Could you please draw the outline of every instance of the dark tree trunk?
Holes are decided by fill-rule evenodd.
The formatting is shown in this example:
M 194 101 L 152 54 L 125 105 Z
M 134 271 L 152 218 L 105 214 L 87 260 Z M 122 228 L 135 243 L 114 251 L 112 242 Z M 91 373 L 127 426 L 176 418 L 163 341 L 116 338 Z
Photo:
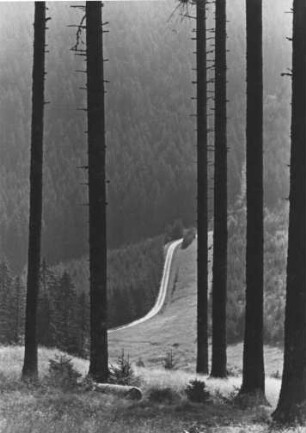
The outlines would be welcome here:
M 23 370 L 23 377 L 36 377 L 38 374 L 38 355 L 36 331 L 37 315 L 37 304 L 39 287 L 40 271 L 41 247 L 42 204 L 43 137 L 44 95 L 45 57 L 45 34 L 46 12 L 45 2 L 35 2 L 34 43 L 34 54 L 32 84 L 32 114 L 31 137 L 30 195 L 29 239 L 28 250 L 27 296 L 26 301 L 25 340 L 25 352 Z
M 226 132 L 227 128 L 226 111 L 226 0 L 216 0 L 216 29 L 215 42 L 216 40 L 215 55 L 215 163 L 214 186 L 214 219 L 213 264 L 212 307 L 212 361 L 211 376 L 222 378 L 227 376 L 226 337 L 226 306 L 227 272 L 227 241 L 228 237 L 227 226 L 227 139 Z
M 89 374 L 98 382 L 106 381 L 108 377 L 107 315 L 107 296 L 106 285 L 107 281 L 106 268 L 106 203 L 105 170 L 105 115 L 104 92 L 103 49 L 102 14 L 102 4 L 98 1 L 86 1 L 87 75 L 88 129 L 88 169 L 89 191 L 89 249 L 90 271 L 90 296 L 91 306 L 90 321 L 91 329 L 90 333 L 91 341 Z
M 281 392 L 277 408 L 273 415 L 275 420 L 283 422 L 302 421 L 302 411 L 304 411 L 304 423 L 305 421 L 306 387 L 306 259 L 306 154 L 306 25 L 306 5 L 305 0 L 294 0 L 293 11 L 293 36 L 292 103 L 291 150 L 290 197 L 289 230 L 287 267 L 287 289 L 285 329 L 284 365 Z M 304 409 L 298 406 L 304 403 Z
M 246 303 L 243 366 L 243 380 L 241 393 L 254 393 L 264 395 L 265 389 L 264 359 L 263 350 L 263 225 L 263 66 L 262 43 L 262 0 L 246 0 L 247 30 L 247 118 L 246 137 L 247 143 L 246 147 L 247 169 L 247 234 L 246 257 Z
M 198 279 L 197 330 L 197 357 L 196 372 L 205 374 L 208 373 L 208 323 L 207 312 L 208 304 L 207 300 L 208 294 L 208 239 L 207 194 L 207 78 L 206 45 L 206 0 L 197 0 L 196 4 L 197 26 L 196 48 L 197 68 L 197 150 L 198 160 L 197 164 L 198 212 L 197 218 L 198 228 Z

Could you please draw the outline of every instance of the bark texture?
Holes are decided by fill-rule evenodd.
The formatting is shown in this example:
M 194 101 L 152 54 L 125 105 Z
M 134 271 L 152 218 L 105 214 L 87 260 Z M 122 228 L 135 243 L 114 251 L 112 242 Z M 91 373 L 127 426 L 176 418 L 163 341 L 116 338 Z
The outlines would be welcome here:
M 108 354 L 107 331 L 107 308 L 106 241 L 106 207 L 105 164 L 105 114 L 104 91 L 103 48 L 102 15 L 102 4 L 98 1 L 86 1 L 86 8 L 87 86 L 88 140 L 88 172 L 89 194 L 89 250 L 90 272 L 90 300 L 91 304 L 90 321 L 90 362 L 89 373 L 96 382 L 105 382 L 108 377 Z
M 196 16 L 197 28 L 196 47 L 197 69 L 197 167 L 198 173 L 197 177 L 198 199 L 197 217 L 198 219 L 198 285 L 197 290 L 198 294 L 197 307 L 197 355 L 196 372 L 206 374 L 208 373 L 208 320 L 207 316 L 208 278 L 208 239 L 207 194 L 207 93 L 207 76 L 206 45 L 206 0 L 197 0 L 196 5 Z
M 263 248 L 264 244 L 263 231 L 263 64 L 262 41 L 262 0 L 246 0 L 247 30 L 247 120 L 246 135 L 247 203 L 246 277 L 246 303 L 243 366 L 243 380 L 241 393 L 254 393 L 265 395 L 265 383 L 263 341 Z
M 32 83 L 32 106 L 31 141 L 30 180 L 30 205 L 29 228 L 28 259 L 27 286 L 25 330 L 25 351 L 23 369 L 22 374 L 24 378 L 35 377 L 38 375 L 38 353 L 36 332 L 37 320 L 37 308 L 39 285 L 41 250 L 42 205 L 43 147 L 44 103 L 45 56 L 45 37 L 46 7 L 45 2 L 35 2 L 34 35 L 34 49 Z
M 283 422 L 306 422 L 305 410 L 306 406 L 306 250 L 305 246 L 306 240 L 306 113 L 306 5 L 305 0 L 294 0 L 293 11 L 293 51 L 292 84 L 292 111 L 291 144 L 290 198 L 289 229 L 287 268 L 287 287 L 285 321 L 285 332 L 284 365 L 281 392 L 277 408 L 273 415 L 275 420 Z
M 226 307 L 227 285 L 227 243 L 228 239 L 227 222 L 227 140 L 226 79 L 226 0 L 216 0 L 215 71 L 215 163 L 214 186 L 214 219 L 213 252 L 212 315 L 212 359 L 211 376 L 223 378 L 227 376 L 226 333 Z

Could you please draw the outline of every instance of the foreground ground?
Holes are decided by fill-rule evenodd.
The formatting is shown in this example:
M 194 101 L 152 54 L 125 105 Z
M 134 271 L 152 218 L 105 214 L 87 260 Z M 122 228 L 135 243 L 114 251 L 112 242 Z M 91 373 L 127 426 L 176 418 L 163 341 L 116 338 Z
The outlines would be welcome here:
M 137 326 L 109 334 L 109 349 L 111 362 L 114 363 L 123 348 L 134 364 L 135 373 L 139 378 L 143 396 L 142 400 L 137 402 L 100 394 L 83 386 L 68 388 L 56 383 L 48 377 L 49 360 L 59 353 L 55 350 L 40 349 L 39 358 L 40 381 L 36 386 L 28 385 L 20 381 L 23 358 L 23 347 L 0 347 L 0 433 L 194 433 L 265 433 L 276 431 L 276 427 L 272 425 L 270 415 L 277 403 L 280 386 L 279 374 L 282 370 L 282 353 L 278 348 L 265 347 L 266 395 L 271 407 L 254 406 L 247 408 L 240 404 L 234 404 L 233 399 L 241 384 L 242 344 L 228 347 L 228 362 L 229 370 L 236 375 L 224 381 L 201 377 L 197 378 L 205 381 L 210 397 L 205 403 L 191 403 L 187 398 L 185 389 L 189 381 L 195 378 L 196 320 L 196 241 L 186 250 L 178 250 L 174 262 L 165 306 L 160 314 L 147 322 Z M 84 378 L 88 370 L 88 362 L 81 359 L 73 358 L 73 366 Z M 171 351 L 174 361 L 174 370 L 169 371 L 164 368 L 165 360 Z M 306 433 L 306 428 L 293 428 L 281 430 L 287 433 Z
M 2 347 L 0 351 L 0 433 L 113 433 L 117 432 L 132 433 L 200 433 L 204 432 L 215 433 L 227 433 L 270 432 L 276 430 L 270 423 L 270 414 L 277 401 L 280 385 L 280 379 L 267 378 L 267 397 L 272 407 L 254 407 L 247 409 L 233 404 L 232 397 L 236 393 L 241 381 L 240 377 L 233 377 L 224 381 L 201 378 L 205 381 L 211 396 L 207 403 L 192 403 L 187 400 L 184 390 L 190 379 L 194 379 L 194 375 L 189 372 L 139 368 L 135 372 L 140 376 L 144 399 L 136 402 L 104 395 L 81 387 L 66 389 L 48 381 L 48 372 L 49 358 L 53 359 L 58 352 L 54 350 L 40 349 L 39 359 L 40 371 L 40 382 L 37 386 L 22 384 L 20 377 L 23 355 L 23 347 Z M 73 363 L 75 368 L 85 376 L 88 368 L 87 361 L 74 358 Z M 288 433 L 305 433 L 306 429 L 302 428 L 282 430 Z

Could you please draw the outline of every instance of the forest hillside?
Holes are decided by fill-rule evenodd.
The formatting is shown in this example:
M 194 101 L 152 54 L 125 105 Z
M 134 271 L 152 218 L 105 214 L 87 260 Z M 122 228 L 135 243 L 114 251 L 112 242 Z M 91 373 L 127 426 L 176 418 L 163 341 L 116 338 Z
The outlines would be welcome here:
M 198 245 L 195 239 L 187 249 L 177 249 L 171 269 L 172 274 L 169 282 L 168 293 L 165 307 L 159 315 L 140 325 L 122 330 L 111 332 L 109 336 L 109 349 L 111 358 L 116 359 L 122 348 L 135 363 L 140 358 L 148 368 L 163 366 L 168 356 L 172 352 L 175 367 L 189 371 L 194 371 L 196 360 L 196 351 L 197 265 L 197 255 Z M 286 222 L 286 214 L 280 212 L 278 217 L 271 213 L 266 213 L 265 218 L 266 231 L 265 252 L 265 264 L 264 333 L 266 368 L 267 375 L 275 374 L 279 375 L 282 370 L 285 306 L 285 268 L 287 247 Z M 232 219 L 229 234 L 228 269 L 227 313 L 226 323 L 228 348 L 227 346 L 228 368 L 229 372 L 241 373 L 242 361 L 244 326 L 245 287 L 243 269 L 245 265 L 245 243 L 241 235 L 242 221 Z M 212 300 L 210 295 L 209 302 L 209 311 L 211 310 Z M 211 320 L 209 326 L 209 337 L 211 340 Z M 211 267 L 209 276 L 211 280 Z M 240 220 L 244 217 L 241 213 Z
M 104 12 L 110 32 L 105 34 L 105 49 L 109 62 L 105 63 L 106 77 L 109 81 L 106 99 L 108 195 L 108 246 L 112 248 L 162 233 L 166 225 L 180 217 L 186 226 L 195 224 L 196 183 L 194 106 L 191 97 L 195 91 L 192 84 L 194 63 L 192 34 L 193 20 L 181 19 L 175 1 L 162 2 L 106 2 Z M 52 19 L 49 23 L 46 87 L 47 101 L 45 123 L 44 211 L 43 220 L 43 255 L 50 264 L 80 257 L 87 253 L 87 214 L 86 201 L 85 173 L 79 167 L 87 164 L 86 145 L 86 119 L 83 111 L 76 109 L 85 107 L 85 92 L 78 88 L 84 87 L 85 75 L 74 71 L 85 69 L 82 59 L 69 50 L 75 43 L 75 29 L 67 26 L 81 22 L 81 13 L 71 8 L 69 2 L 50 2 L 48 6 Z M 6 257 L 14 271 L 20 271 L 25 265 L 27 246 L 30 137 L 31 75 L 32 62 L 28 53 L 32 44 L 33 5 L 29 3 L 2 3 L 0 5 L 0 37 L 7 42 L 0 45 L 0 201 L 0 255 Z M 265 205 L 272 209 L 288 195 L 288 158 L 289 140 L 290 80 L 279 75 L 290 66 L 290 45 L 284 38 L 291 34 L 289 15 L 284 13 L 290 6 L 288 0 L 279 0 L 283 7 L 275 9 L 272 1 L 264 0 L 264 56 L 269 60 L 265 67 Z M 238 200 L 244 200 L 244 156 L 245 70 L 244 66 L 245 46 L 244 0 L 231 0 L 228 10 L 229 112 L 228 136 L 229 154 L 229 198 L 232 209 Z

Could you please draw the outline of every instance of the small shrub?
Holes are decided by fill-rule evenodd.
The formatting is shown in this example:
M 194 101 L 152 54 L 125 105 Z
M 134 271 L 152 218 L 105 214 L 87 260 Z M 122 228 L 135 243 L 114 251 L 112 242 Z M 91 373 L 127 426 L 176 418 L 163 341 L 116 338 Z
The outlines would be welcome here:
M 139 385 L 140 381 L 139 377 L 136 376 L 129 359 L 129 355 L 126 359 L 123 349 L 121 354 L 118 358 L 116 365 L 111 365 L 110 369 L 109 382 L 111 383 L 123 385 L 132 385 L 136 386 Z
M 72 359 L 65 355 L 56 355 L 54 359 L 49 359 L 49 373 L 47 379 L 48 384 L 54 386 L 59 387 L 63 389 L 70 389 L 75 388 L 78 384 L 81 374 L 73 367 Z
M 175 368 L 176 363 L 174 359 L 172 350 L 169 351 L 163 361 L 163 365 L 165 369 L 170 370 L 176 369 Z
M 190 381 L 185 390 L 188 399 L 193 402 L 202 403 L 206 402 L 209 398 L 209 392 L 205 389 L 206 387 L 205 383 L 202 381 L 195 379 Z
M 153 388 L 149 390 L 148 395 L 148 399 L 150 402 L 159 403 L 172 403 L 176 402 L 180 399 L 180 395 L 175 391 L 169 387 L 164 387 L 166 388 Z
M 190 244 L 191 246 L 191 244 L 195 238 L 196 234 L 196 230 L 193 228 L 189 228 L 191 229 L 186 230 L 184 234 L 183 239 L 181 246 L 181 249 L 187 249 Z

